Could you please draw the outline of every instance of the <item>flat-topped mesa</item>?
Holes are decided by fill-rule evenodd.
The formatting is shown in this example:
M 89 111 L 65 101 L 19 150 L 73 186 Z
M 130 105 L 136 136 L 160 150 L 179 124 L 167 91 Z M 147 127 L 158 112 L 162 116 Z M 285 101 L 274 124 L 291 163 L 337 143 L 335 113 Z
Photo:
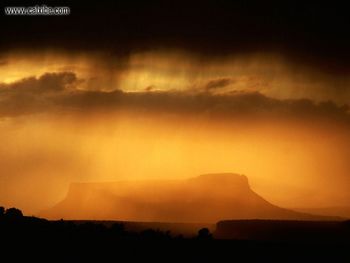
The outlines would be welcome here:
M 251 190 L 246 176 L 232 173 L 214 173 L 212 174 L 205 174 L 185 180 L 160 180 L 126 181 L 103 183 L 75 183 L 71 185 L 67 197 L 51 209 L 43 213 L 43 217 L 53 218 L 111 220 L 142 221 L 173 222 L 206 222 L 211 223 L 226 219 L 316 219 L 312 216 L 277 207 L 273 205 Z
M 211 184 L 212 186 L 229 187 L 238 187 L 244 189 L 249 189 L 250 187 L 248 182 L 248 178 L 244 175 L 237 174 L 233 173 L 211 173 L 207 174 L 203 174 L 197 177 L 191 178 L 188 180 L 198 184 L 205 183 Z

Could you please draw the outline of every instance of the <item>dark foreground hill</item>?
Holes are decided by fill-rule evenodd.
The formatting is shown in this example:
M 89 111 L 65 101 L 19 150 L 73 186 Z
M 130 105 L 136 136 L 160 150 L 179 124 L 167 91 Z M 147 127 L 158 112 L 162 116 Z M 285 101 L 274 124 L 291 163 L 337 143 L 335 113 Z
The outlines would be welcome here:
M 350 242 L 350 221 L 304 221 L 282 220 L 228 220 L 226 221 L 221 221 L 216 224 L 216 229 L 214 233 L 215 238 L 222 239 L 251 240 L 259 240 L 282 241 L 305 243 L 315 243 L 319 242 L 323 243 L 342 242 Z
M 283 234 L 285 227 L 289 228 L 288 221 L 269 221 L 268 225 L 254 220 L 243 220 L 234 226 L 233 221 L 229 221 L 229 226 L 240 227 L 246 224 L 255 231 L 263 230 L 267 233 L 274 229 L 278 231 L 258 240 L 250 239 L 243 240 L 237 239 L 224 240 L 213 237 L 207 229 L 200 229 L 196 237 L 186 238 L 179 236 L 174 236 L 170 233 L 152 229 L 143 230 L 139 232 L 127 231 L 121 223 L 113 224 L 109 226 L 92 222 L 52 221 L 31 217 L 25 217 L 17 210 L 11 209 L 4 214 L 0 209 L 0 236 L 2 240 L 0 250 L 4 262 L 17 262 L 21 261 L 28 262 L 349 262 L 350 257 L 348 251 L 350 243 L 350 226 L 348 222 L 331 222 L 335 227 L 330 227 L 338 233 L 337 227 L 344 232 L 344 238 L 339 239 L 335 238 L 329 239 L 323 234 L 328 232 L 327 222 L 305 222 L 306 230 L 316 226 L 317 231 L 314 233 L 321 239 L 304 239 L 305 235 L 300 230 L 294 239 L 276 239 L 275 233 Z
M 203 222 L 214 223 L 220 220 L 231 219 L 269 219 L 320 220 L 335 219 L 330 217 L 315 216 L 278 207 L 270 203 L 251 190 L 246 176 L 228 173 L 226 174 L 207 174 L 186 180 L 162 181 L 125 181 L 105 183 L 77 183 L 71 184 L 67 196 L 59 203 L 52 208 L 42 213 L 41 216 L 53 219 L 82 219 L 105 220 L 144 221 L 153 222 Z
M 215 232 L 216 224 L 214 223 L 183 223 L 161 222 L 147 222 L 125 221 L 98 220 L 69 220 L 66 222 L 71 222 L 78 225 L 86 224 L 87 223 L 100 224 L 108 228 L 116 224 L 123 225 L 125 231 L 132 232 L 140 232 L 144 231 L 148 229 L 155 229 L 159 231 L 171 233 L 172 236 L 176 236 L 180 235 L 184 237 L 193 237 L 197 235 L 199 229 L 206 228 L 211 232 Z

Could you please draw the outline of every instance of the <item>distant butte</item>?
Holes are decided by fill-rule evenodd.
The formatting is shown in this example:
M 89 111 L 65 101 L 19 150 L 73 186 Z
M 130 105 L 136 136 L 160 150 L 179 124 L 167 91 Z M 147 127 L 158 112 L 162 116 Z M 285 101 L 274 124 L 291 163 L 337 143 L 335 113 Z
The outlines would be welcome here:
M 205 174 L 185 180 L 161 180 L 139 181 L 123 181 L 104 183 L 71 183 L 67 196 L 60 202 L 52 208 L 39 215 L 51 219 L 81 219 L 104 220 L 145 221 L 154 222 L 202 222 L 213 223 L 220 220 L 239 219 L 270 219 L 293 220 L 326 220 L 335 218 L 316 216 L 281 208 L 270 203 L 250 189 L 247 176 L 230 173 L 222 173 L 218 174 Z

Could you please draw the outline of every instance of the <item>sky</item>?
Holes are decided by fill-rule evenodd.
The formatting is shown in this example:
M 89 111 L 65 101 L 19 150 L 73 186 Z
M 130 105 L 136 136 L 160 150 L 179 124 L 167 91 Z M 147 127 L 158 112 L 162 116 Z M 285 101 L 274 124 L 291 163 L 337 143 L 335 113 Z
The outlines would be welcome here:
M 237 1 L 229 3 L 225 1 L 178 1 L 173 3 L 124 1 L 109 3 L 90 4 L 82 1 L 47 1 L 49 6 L 70 6 L 70 16 L 0 16 L 0 29 L 2 33 L 0 46 L 0 203 L 6 206 L 17 206 L 29 213 L 36 213 L 53 205 L 63 198 L 71 182 L 187 178 L 210 172 L 233 172 L 247 175 L 252 188 L 272 203 L 286 207 L 316 207 L 348 205 L 350 200 L 348 190 L 350 182 L 348 158 L 350 149 L 350 102 L 349 17 L 344 7 L 335 3 L 321 4 L 269 1 Z M 29 6 L 30 3 L 5 2 L 1 6 Z

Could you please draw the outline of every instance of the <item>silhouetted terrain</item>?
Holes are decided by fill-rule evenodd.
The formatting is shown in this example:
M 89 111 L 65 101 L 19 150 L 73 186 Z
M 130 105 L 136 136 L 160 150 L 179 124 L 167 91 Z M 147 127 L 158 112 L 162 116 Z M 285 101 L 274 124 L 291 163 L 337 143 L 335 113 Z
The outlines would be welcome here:
M 217 223 L 214 235 L 216 238 L 223 239 L 255 240 L 293 241 L 306 243 L 314 242 L 333 243 L 331 242 L 345 243 L 350 241 L 350 221 L 336 222 L 338 221 L 302 221 L 280 220 L 229 220 L 227 221 L 221 221 Z
M 155 229 L 148 229 L 136 232 L 126 230 L 123 224 L 117 223 L 107 225 L 95 222 L 51 221 L 44 219 L 23 216 L 20 210 L 13 208 L 6 210 L 0 207 L 0 235 L 3 241 L 1 248 L 5 255 L 11 258 L 11 262 L 22 260 L 33 262 L 75 262 L 83 262 L 89 261 L 100 262 L 104 261 L 113 262 L 218 262 L 236 261 L 253 262 L 313 262 L 317 261 L 342 262 L 349 260 L 348 248 L 350 244 L 350 222 L 307 222 L 263 220 L 242 220 L 219 222 L 214 237 L 207 228 L 198 229 L 197 235 L 192 238 L 188 238 Z M 242 240 L 238 238 L 226 240 L 217 238 L 225 231 L 232 233 L 233 229 L 250 234 Z M 311 232 L 314 238 L 307 238 Z
M 125 230 L 131 232 L 141 232 L 148 229 L 156 229 L 165 232 L 170 231 L 172 235 L 181 235 L 185 237 L 192 237 L 196 236 L 199 229 L 206 228 L 212 232 L 214 231 L 216 226 L 213 222 L 212 224 L 206 223 L 180 223 L 158 222 L 146 222 L 124 221 L 112 221 L 104 220 L 100 221 L 96 220 L 69 220 L 65 222 L 71 222 L 78 225 L 88 223 L 101 224 L 107 227 L 111 227 L 115 224 L 122 224 Z
M 155 222 L 206 222 L 213 223 L 225 219 L 279 219 L 312 220 L 333 220 L 337 218 L 317 216 L 281 208 L 270 203 L 251 190 L 246 176 L 234 174 L 207 174 L 186 180 L 162 181 L 125 181 L 106 183 L 75 183 L 71 185 L 66 198 L 51 209 L 43 212 L 41 216 L 53 219 L 83 219 L 106 220 L 142 221 Z

